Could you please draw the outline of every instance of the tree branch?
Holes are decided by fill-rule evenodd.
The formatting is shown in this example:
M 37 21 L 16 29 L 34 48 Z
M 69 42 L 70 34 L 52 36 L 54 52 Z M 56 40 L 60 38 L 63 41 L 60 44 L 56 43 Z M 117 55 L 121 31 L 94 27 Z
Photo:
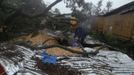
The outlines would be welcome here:
M 41 13 L 37 15 L 33 15 L 35 16 L 28 15 L 24 13 L 22 13 L 23 15 L 33 18 L 33 17 L 46 16 L 46 15 L 52 7 L 56 5 L 58 3 L 62 1 L 63 0 L 57 0 L 51 4 Z
M 46 15 L 52 7 L 56 5 L 58 3 L 62 1 L 63 0 L 57 0 L 50 5 L 41 13 L 37 15 L 33 16 L 23 13 L 22 12 L 22 8 L 17 10 L 16 11 L 16 12 L 7 18 L 5 22 L 5 25 L 11 23 L 14 19 L 15 17 L 19 16 L 23 15 L 21 16 L 27 16 L 25 17 L 32 18 L 42 16 L 46 16 Z

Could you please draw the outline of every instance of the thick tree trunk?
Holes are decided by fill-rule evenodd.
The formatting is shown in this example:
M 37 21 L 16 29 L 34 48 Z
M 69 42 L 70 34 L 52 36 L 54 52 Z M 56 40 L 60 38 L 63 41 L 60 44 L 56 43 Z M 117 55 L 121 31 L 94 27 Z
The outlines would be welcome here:
M 30 15 L 27 14 L 22 12 L 22 8 L 17 10 L 16 11 L 15 13 L 10 16 L 6 19 L 5 24 L 6 25 L 10 23 L 14 20 L 15 17 L 20 16 L 25 16 L 31 18 L 43 16 L 46 16 L 50 9 L 58 3 L 62 1 L 63 0 L 56 0 L 56 1 L 49 5 L 42 13 L 35 15 L 34 16 Z
M 0 7 L 1 5 L 4 0 L 0 0 Z
M 56 5 L 58 3 L 62 1 L 63 0 L 57 0 L 50 5 L 40 14 L 33 16 L 28 16 L 31 17 L 35 17 L 42 16 L 46 16 L 46 15 L 52 7 Z

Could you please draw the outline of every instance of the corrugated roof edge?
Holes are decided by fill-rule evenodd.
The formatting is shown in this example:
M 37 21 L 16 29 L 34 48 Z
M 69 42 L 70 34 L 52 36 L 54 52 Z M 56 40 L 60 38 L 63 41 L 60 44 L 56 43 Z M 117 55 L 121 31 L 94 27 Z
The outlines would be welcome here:
M 118 8 L 113 10 L 112 11 L 107 13 L 101 16 L 109 16 L 120 13 L 121 12 L 124 10 L 131 8 L 133 6 L 134 6 L 134 1 L 131 2 Z M 127 12 L 123 13 L 125 14 L 129 12 L 128 10 Z M 133 10 L 130 11 L 134 11 L 134 7 L 133 9 Z

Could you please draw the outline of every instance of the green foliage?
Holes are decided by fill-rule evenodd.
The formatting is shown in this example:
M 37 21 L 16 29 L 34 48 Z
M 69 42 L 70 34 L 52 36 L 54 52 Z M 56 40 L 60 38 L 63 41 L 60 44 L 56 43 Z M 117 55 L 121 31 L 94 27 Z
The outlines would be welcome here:
M 4 7 L 8 9 L 17 9 L 21 7 L 24 3 L 24 0 L 4 0 L 2 3 L 2 7 Z
M 70 19 L 69 19 L 64 16 L 60 17 L 54 16 L 56 17 L 52 17 L 47 20 L 46 24 L 48 29 L 55 30 L 60 30 L 64 32 L 64 31 L 68 31 L 70 28 Z
M 97 32 L 92 32 L 94 33 L 90 33 L 92 37 L 95 37 L 93 38 L 98 39 L 104 42 L 105 43 L 107 43 L 113 46 L 117 46 L 119 44 L 117 44 L 119 40 L 117 40 L 119 39 L 115 37 L 111 34 L 107 34 L 109 33 L 105 34 Z
M 26 33 L 31 32 L 38 31 L 38 30 L 40 26 L 40 22 L 42 19 L 42 17 L 30 18 L 29 18 L 22 16 L 18 16 L 20 17 L 16 17 L 14 20 L 8 27 L 10 30 L 8 31 L 13 32 L 25 32 Z
M 66 3 L 66 7 L 71 8 L 71 10 L 74 10 L 78 7 L 82 7 L 84 5 L 85 1 L 86 0 L 64 0 L 64 3 Z
M 0 20 L 0 24 L 7 26 L 8 30 L 8 32 L 12 33 L 11 32 L 15 33 L 15 32 L 19 33 L 22 32 L 31 31 L 32 33 L 33 29 L 35 31 L 39 28 L 40 24 L 41 19 L 42 21 L 42 16 L 40 17 L 29 18 L 29 17 L 21 15 L 21 14 L 20 12 L 16 13 L 18 10 L 23 8 L 27 1 L 30 1 L 28 0 L 3 0 L 2 2 L 1 0 L 0 11 L 0 17 L 1 15 Z M 14 16 L 10 19 L 8 20 L 12 20 L 10 24 L 9 21 L 8 22 L 7 20 L 8 24 L 5 24 L 5 22 L 8 18 L 9 17 L 13 15 L 17 15 L 18 16 Z M 39 3 L 34 4 L 36 5 Z M 31 8 L 32 10 L 32 5 Z M 30 8 L 30 5 L 29 6 Z
M 23 33 L 29 33 L 38 31 L 41 27 L 40 28 L 40 23 L 43 18 L 42 16 L 38 17 L 29 18 L 28 16 L 23 16 L 20 12 L 16 13 L 17 11 L 22 9 L 24 6 L 26 1 L 30 1 L 28 0 L 1 0 L 0 3 L 0 26 L 5 26 L 7 30 L 6 32 L 0 32 L 1 39 L 0 40 L 1 41 L 5 41 L 14 37 L 18 35 L 21 35 Z M 14 16 L 9 19 L 9 21 L 7 19 L 11 16 L 14 15 L 16 16 Z M 44 8 L 40 9 L 43 10 L 43 9 Z M 11 22 L 8 22 L 10 21 L 11 19 Z M 32 10 L 32 5 L 31 8 Z M 6 22 L 7 20 L 7 24 Z
M 4 20 L 4 15 L 5 15 L 2 11 L 2 9 L 0 9 L 0 25 L 2 25 Z

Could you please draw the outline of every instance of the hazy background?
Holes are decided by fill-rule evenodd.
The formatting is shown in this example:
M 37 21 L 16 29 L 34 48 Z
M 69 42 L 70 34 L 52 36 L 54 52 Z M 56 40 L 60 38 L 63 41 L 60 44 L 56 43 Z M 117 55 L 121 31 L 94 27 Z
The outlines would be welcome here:
M 114 9 L 126 4 L 130 2 L 134 1 L 134 0 L 107 0 L 103 0 L 103 9 L 106 5 L 106 2 L 108 1 L 112 1 L 113 3 L 112 9 Z M 63 1 L 57 4 L 57 5 L 52 8 L 53 9 L 58 8 L 59 9 L 61 13 L 70 13 L 71 12 L 69 8 L 66 8 L 66 7 Z M 86 0 L 84 1 L 91 2 L 94 4 L 98 4 L 96 3 L 100 0 Z M 44 0 L 45 3 L 50 4 L 56 0 Z

